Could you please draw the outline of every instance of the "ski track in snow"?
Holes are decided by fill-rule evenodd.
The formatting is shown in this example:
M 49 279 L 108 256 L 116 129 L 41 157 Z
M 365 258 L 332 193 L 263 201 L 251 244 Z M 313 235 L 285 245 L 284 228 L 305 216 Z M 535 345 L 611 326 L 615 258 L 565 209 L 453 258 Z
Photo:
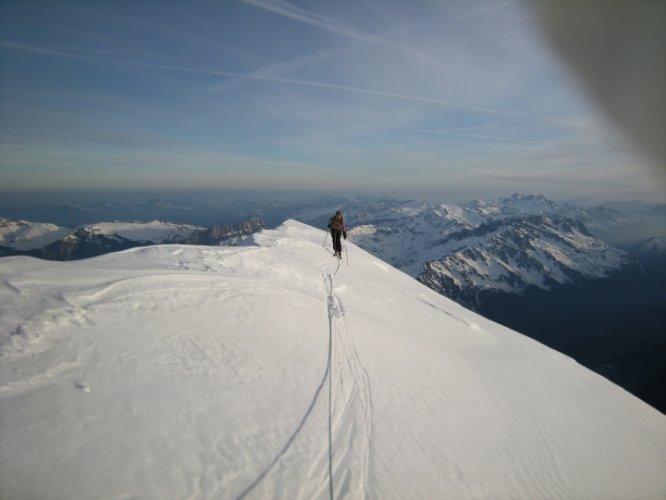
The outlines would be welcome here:
M 419 297 L 418 300 L 427 305 L 433 308 L 462 323 L 467 326 L 476 329 L 480 328 L 475 324 L 471 323 L 464 319 L 460 317 L 453 314 L 452 313 L 434 305 L 426 300 Z
M 334 285 L 334 278 L 342 268 L 342 260 L 337 260 L 334 271 L 329 263 L 319 267 L 326 290 L 326 303 L 329 328 L 327 362 L 326 369 L 309 405 L 295 429 L 271 461 L 263 470 L 242 492 L 235 496 L 235 500 L 242 500 L 249 497 L 254 491 L 276 468 L 298 438 L 314 411 L 328 382 L 328 440 L 322 435 L 321 442 L 327 442 L 326 446 L 320 446 L 308 472 L 309 477 L 320 477 L 318 489 L 312 493 L 312 498 L 367 498 L 369 494 L 369 476 L 371 456 L 372 418 L 372 401 L 369 375 L 361 361 L 352 337 L 347 330 L 344 305 L 335 291 L 345 289 Z
M 369 375 L 359 356 L 352 336 L 347 328 L 344 305 L 336 291 L 334 279 L 342 267 L 342 261 L 338 260 L 335 272 L 322 272 L 327 291 L 327 299 L 329 327 L 330 357 L 329 386 L 329 465 L 330 497 L 335 498 L 365 498 L 369 496 L 369 476 L 371 456 L 372 420 L 372 401 Z M 344 290 L 344 286 L 337 289 Z
M 305 413 L 294 431 L 285 444 L 265 469 L 238 495 L 234 499 L 241 500 L 247 497 L 268 475 L 275 467 L 278 463 L 286 454 L 303 429 L 318 401 L 323 388 L 330 372 L 330 363 L 329 363 L 322 379 L 316 390 L 313 398 Z
M 334 278 L 342 268 L 342 261 L 338 260 L 334 271 L 328 263 L 320 268 L 326 291 L 326 299 L 329 328 L 329 341 L 326 370 L 305 413 L 292 434 L 270 463 L 235 499 L 240 500 L 247 498 L 254 490 L 275 468 L 297 439 L 321 397 L 324 388 L 328 381 L 328 441 L 326 447 L 320 447 L 319 456 L 313 461 L 309 471 L 309 477 L 320 476 L 319 489 L 312 496 L 318 498 L 366 498 L 369 494 L 368 488 L 371 452 L 372 417 L 372 402 L 369 376 L 359 357 L 356 347 L 347 330 L 344 305 L 335 291 Z

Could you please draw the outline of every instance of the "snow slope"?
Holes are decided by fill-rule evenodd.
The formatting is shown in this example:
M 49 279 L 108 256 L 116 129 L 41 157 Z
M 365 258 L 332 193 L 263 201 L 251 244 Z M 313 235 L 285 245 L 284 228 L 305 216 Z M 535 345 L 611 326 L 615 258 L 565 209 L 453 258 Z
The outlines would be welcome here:
M 275 230 L 254 235 L 252 244 L 240 247 L 153 246 L 75 262 L 48 262 L 25 257 L 0 258 L 0 498 L 40 498 L 286 498 L 481 498 L 504 499 L 565 498 L 666 498 L 666 416 L 568 358 L 466 310 L 351 244 L 347 266 L 321 247 L 326 233 L 290 220 Z

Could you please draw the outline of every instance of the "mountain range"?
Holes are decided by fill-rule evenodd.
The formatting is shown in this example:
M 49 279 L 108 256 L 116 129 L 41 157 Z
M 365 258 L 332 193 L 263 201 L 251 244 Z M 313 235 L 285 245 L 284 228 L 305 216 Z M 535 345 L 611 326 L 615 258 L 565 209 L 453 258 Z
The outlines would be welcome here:
M 415 277 L 425 272 L 447 278 L 452 288 L 444 291 L 452 294 L 454 286 L 460 291 L 473 292 L 484 289 L 497 289 L 520 293 L 528 284 L 546 288 L 552 283 L 564 283 L 576 276 L 601 277 L 623 266 L 625 254 L 592 234 L 616 232 L 640 224 L 638 220 L 615 211 L 599 208 L 588 210 L 567 205 L 560 206 L 540 196 L 515 195 L 510 198 L 490 201 L 477 201 L 465 206 L 386 201 L 378 204 L 347 207 L 352 216 L 350 233 L 359 245 L 381 256 L 400 269 Z

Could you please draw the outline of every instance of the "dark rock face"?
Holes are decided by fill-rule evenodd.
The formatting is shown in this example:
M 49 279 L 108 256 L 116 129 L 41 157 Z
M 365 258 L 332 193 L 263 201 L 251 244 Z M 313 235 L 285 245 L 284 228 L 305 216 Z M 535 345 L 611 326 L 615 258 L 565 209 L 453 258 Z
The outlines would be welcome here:
M 237 224 L 223 225 L 216 225 L 209 228 L 207 230 L 194 233 L 186 240 L 181 243 L 200 245 L 215 245 L 234 246 L 247 237 L 264 229 L 263 221 L 259 217 L 255 219 L 241 222 Z
M 104 235 L 94 235 L 80 228 L 64 239 L 53 243 L 41 250 L 41 255 L 36 251 L 35 256 L 52 260 L 75 260 L 92 257 L 131 248 L 137 246 L 137 242 L 115 235 L 112 238 Z

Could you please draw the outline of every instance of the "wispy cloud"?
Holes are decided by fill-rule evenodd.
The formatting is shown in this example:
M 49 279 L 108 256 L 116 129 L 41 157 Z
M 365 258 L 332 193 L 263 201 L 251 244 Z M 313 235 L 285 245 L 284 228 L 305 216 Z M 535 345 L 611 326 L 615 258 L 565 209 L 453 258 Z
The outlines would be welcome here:
M 267 82 L 312 87 L 400 100 L 410 101 L 440 106 L 451 107 L 478 112 L 526 118 L 535 118 L 535 115 L 502 109 L 432 98 L 406 94 L 322 82 L 298 79 L 267 76 L 263 75 L 239 73 L 221 70 L 169 65 L 154 63 L 129 61 L 74 53 L 55 49 L 50 49 L 12 42 L 2 41 L 0 46 L 10 49 L 26 51 L 49 56 L 98 62 L 136 67 L 221 76 L 225 76 Z
M 534 142 L 525 138 L 516 138 L 501 136 L 475 133 L 462 130 L 460 131 L 456 131 L 448 129 L 424 129 L 422 130 L 413 130 L 412 133 L 444 136 L 461 137 L 463 138 L 478 139 L 485 141 L 496 142 L 505 142 L 517 144 L 528 145 Z

